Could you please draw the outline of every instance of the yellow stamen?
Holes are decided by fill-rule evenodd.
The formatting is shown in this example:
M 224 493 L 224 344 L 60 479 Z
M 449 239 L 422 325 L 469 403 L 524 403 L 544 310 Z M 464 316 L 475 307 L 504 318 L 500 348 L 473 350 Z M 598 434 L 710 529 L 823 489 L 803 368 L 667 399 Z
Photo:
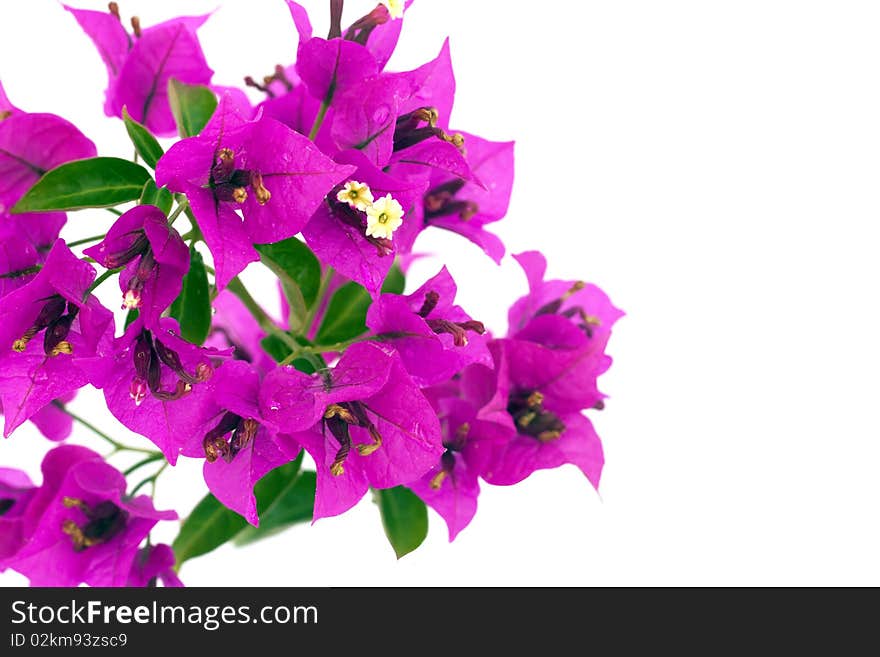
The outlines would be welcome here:
M 540 407 L 543 403 L 544 399 L 544 395 L 538 391 L 533 391 L 529 396 L 526 401 L 527 406 L 532 409 Z
M 67 508 L 77 508 L 84 509 L 86 506 L 84 502 L 80 499 L 74 498 L 68 496 L 64 496 L 62 500 L 62 504 Z
M 336 404 L 331 404 L 326 409 L 324 415 L 324 419 L 330 419 L 334 417 L 338 417 L 348 424 L 356 424 L 357 422 L 353 414 L 343 407 Z
M 248 196 L 247 191 L 244 187 L 239 187 L 234 189 L 232 194 L 233 200 L 237 203 L 243 203 L 247 200 Z
M 451 135 L 443 133 L 442 137 L 444 140 L 452 144 L 456 147 L 460 149 L 464 146 L 465 140 L 463 135 L 459 133 L 455 133 Z
M 334 462 L 330 467 L 330 471 L 333 476 L 340 476 L 344 474 L 344 468 L 342 462 L 338 462 L 334 461 Z
M 369 430 L 373 443 L 357 445 L 357 451 L 362 456 L 368 456 L 378 450 L 382 445 L 382 437 L 374 427 L 370 427 Z
M 533 411 L 530 411 L 518 418 L 517 423 L 520 427 L 524 428 L 528 426 L 537 417 L 537 413 Z
M 586 287 L 586 283 L 582 281 L 576 281 L 571 287 L 571 288 L 562 295 L 562 300 L 566 300 L 578 292 L 582 290 Z
M 260 173 L 253 173 L 251 177 L 251 186 L 256 196 L 258 202 L 261 206 L 267 204 L 271 197 L 270 191 L 263 185 L 262 176 Z
M 4 111 L 0 111 L 0 121 L 4 120 L 12 115 L 12 111 L 10 110 L 2 110 Z
M 445 470 L 441 470 L 430 480 L 430 488 L 435 491 L 440 489 L 447 476 L 447 472 Z
M 53 348 L 51 352 L 51 356 L 57 356 L 61 354 L 65 354 L 69 355 L 73 353 L 73 348 L 72 344 L 68 341 L 65 340 L 60 342 Z
M 29 341 L 29 339 L 23 338 L 15 340 L 12 347 L 13 351 L 20 353 L 25 351 L 26 348 Z
M 556 440 L 560 437 L 562 432 L 558 430 L 550 430 L 539 433 L 537 437 L 540 442 L 544 443 L 548 443 Z
M 218 152 L 218 158 L 225 162 L 230 162 L 234 160 L 234 151 L 231 149 L 223 147 Z
M 90 542 L 85 536 L 81 528 L 72 520 L 65 520 L 62 525 L 62 532 L 71 537 L 76 551 L 80 551 L 86 548 L 88 543 Z

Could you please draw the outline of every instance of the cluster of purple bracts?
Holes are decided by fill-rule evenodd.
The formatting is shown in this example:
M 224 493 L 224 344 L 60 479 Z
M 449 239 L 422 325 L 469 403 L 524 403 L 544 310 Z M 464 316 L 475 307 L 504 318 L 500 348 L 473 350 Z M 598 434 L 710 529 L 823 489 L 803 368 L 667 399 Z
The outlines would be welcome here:
M 114 2 L 107 13 L 66 8 L 95 43 L 108 71 L 104 113 L 121 117 L 124 111 L 161 137 L 176 130 L 166 91 L 170 78 L 213 88 L 220 103 L 202 132 L 173 144 L 155 166 L 156 184 L 184 196 L 213 260 L 216 292 L 211 336 L 204 346 L 189 344 L 168 312 L 190 267 L 190 249 L 160 208 L 142 204 L 121 215 L 101 241 L 78 258 L 58 235 L 66 219 L 63 213 L 9 214 L 15 203 L 45 172 L 67 161 L 96 156 L 95 147 L 77 128 L 56 115 L 27 113 L 11 105 L 0 87 L 0 396 L 6 438 L 28 419 L 56 441 L 70 434 L 70 423 L 57 409 L 86 384 L 102 390 L 109 410 L 123 425 L 152 441 L 172 466 L 181 456 L 204 459 L 204 482 L 221 503 L 258 525 L 254 486 L 260 478 L 306 451 L 317 465 L 314 519 L 343 514 L 371 490 L 405 485 L 446 520 L 451 541 L 475 515 L 480 481 L 503 486 L 518 483 L 535 471 L 573 463 L 597 487 L 603 464 L 602 445 L 583 411 L 604 406 L 596 379 L 611 365 L 605 349 L 619 312 L 597 287 L 578 281 L 545 280 L 546 261 L 537 251 L 517 254 L 530 288 L 510 309 L 508 334 L 499 338 L 455 303 L 456 283 L 445 267 L 409 296 L 380 291 L 395 258 L 409 256 L 421 232 L 438 227 L 461 234 L 499 262 L 505 247 L 486 227 L 507 213 L 513 179 L 513 144 L 489 141 L 449 127 L 455 84 L 447 42 L 436 59 L 408 73 L 384 70 L 401 31 L 400 2 L 381 5 L 345 29 L 341 23 L 341 2 L 333 2 L 329 38 L 315 37 L 304 8 L 287 0 L 299 39 L 296 62 L 251 85 L 266 95 L 255 107 L 241 89 L 211 86 L 212 76 L 196 34 L 207 17 L 178 18 L 152 27 L 124 26 Z M 0 468 L 0 569 L 13 568 L 38 584 L 143 585 L 157 580 L 178 586 L 169 546 L 142 544 L 157 521 L 177 518 L 173 511 L 155 511 L 149 496 L 130 497 L 122 474 L 91 450 L 61 444 L 45 456 L 40 487 L 20 471 Z M 248 264 L 260 259 L 255 245 L 274 243 L 300 234 L 337 287 L 351 280 L 363 286 L 373 299 L 366 317 L 367 334 L 322 356 L 329 366 L 310 373 L 276 363 L 261 347 L 267 333 L 227 287 Z M 139 315 L 118 333 L 111 314 L 92 293 L 97 273 L 92 263 L 119 272 L 120 304 Z

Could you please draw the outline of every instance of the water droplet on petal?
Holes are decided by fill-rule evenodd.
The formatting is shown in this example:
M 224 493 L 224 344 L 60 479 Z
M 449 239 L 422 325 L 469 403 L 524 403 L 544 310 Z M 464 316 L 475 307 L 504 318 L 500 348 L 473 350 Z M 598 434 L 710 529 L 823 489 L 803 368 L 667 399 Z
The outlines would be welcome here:
M 385 122 L 388 118 L 390 114 L 390 108 L 386 105 L 380 105 L 374 112 L 373 117 L 373 121 L 380 124 Z

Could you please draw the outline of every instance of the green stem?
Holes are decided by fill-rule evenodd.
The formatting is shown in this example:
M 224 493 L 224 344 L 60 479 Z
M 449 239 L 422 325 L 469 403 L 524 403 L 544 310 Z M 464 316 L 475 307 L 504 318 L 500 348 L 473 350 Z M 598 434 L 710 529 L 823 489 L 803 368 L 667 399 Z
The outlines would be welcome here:
M 309 139 L 314 141 L 319 132 L 325 118 L 331 102 L 333 94 L 333 85 L 332 85 L 325 99 L 322 103 L 309 134 Z
M 99 241 L 105 238 L 107 234 L 102 234 L 66 243 L 69 248 L 70 248 L 93 242 Z
M 152 484 L 152 491 L 151 496 L 155 495 L 155 482 L 168 466 L 167 460 L 154 474 L 146 478 L 137 484 L 128 495 L 129 498 L 134 497 L 142 488 L 148 484 Z
M 156 452 L 139 461 L 124 471 L 123 474 L 126 477 L 145 465 L 155 462 L 164 458 L 164 455 L 160 452 Z
M 227 289 L 238 298 L 257 321 L 260 327 L 268 333 L 280 339 L 292 351 L 298 350 L 300 346 L 293 337 L 279 327 L 275 322 L 253 298 L 238 277 L 233 277 L 227 286 Z
M 322 305 L 329 286 L 335 273 L 334 269 L 328 266 L 321 279 L 315 301 L 307 313 L 303 325 L 306 337 L 310 334 L 312 329 L 312 325 L 319 310 Z
M 188 200 L 185 196 L 181 195 L 176 195 L 175 198 L 179 204 L 168 218 L 168 225 L 171 226 L 176 220 L 189 206 Z
M 350 340 L 344 341 L 329 345 L 322 345 L 300 346 L 279 364 L 284 365 L 288 365 L 298 358 L 303 358 L 307 360 L 317 369 L 321 369 L 323 365 L 317 358 L 318 355 L 334 352 L 341 352 L 356 342 L 362 341 L 361 336 Z M 372 338 L 363 338 L 364 341 Z
M 19 270 L 8 272 L 0 275 L 0 279 L 11 279 L 26 276 L 31 274 L 38 273 L 42 269 L 42 265 L 34 265 L 34 266 Z
M 107 211 L 117 216 L 121 216 L 123 213 L 120 211 L 114 208 L 105 208 Z
M 157 454 L 154 450 L 132 447 L 123 444 L 117 441 L 104 432 L 100 430 L 88 421 L 71 411 L 62 403 L 55 399 L 52 404 L 74 420 L 90 430 L 96 435 L 104 440 L 114 447 L 114 451 L 126 451 L 135 452 L 153 455 Z

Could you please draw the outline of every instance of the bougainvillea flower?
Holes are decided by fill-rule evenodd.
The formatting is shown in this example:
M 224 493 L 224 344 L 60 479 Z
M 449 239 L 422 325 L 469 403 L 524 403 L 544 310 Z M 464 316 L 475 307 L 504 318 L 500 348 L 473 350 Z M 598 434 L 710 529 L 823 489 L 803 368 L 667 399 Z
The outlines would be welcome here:
M 209 84 L 213 73 L 207 64 L 195 31 L 207 20 L 208 16 L 178 18 L 147 28 L 142 28 L 138 19 L 132 16 L 132 34 L 128 33 L 122 23 L 116 3 L 112 1 L 109 12 L 76 9 L 65 6 L 94 43 L 107 68 L 109 81 L 105 96 L 104 112 L 109 116 L 121 117 L 123 108 L 137 121 L 146 125 L 155 135 L 166 136 L 176 135 L 176 126 L 168 100 L 168 83 L 171 78 L 190 84 Z
M 434 226 L 455 232 L 465 237 L 481 248 L 496 262 L 500 262 L 505 252 L 504 246 L 496 236 L 485 229 L 485 225 L 498 221 L 507 214 L 514 177 L 514 142 L 492 142 L 467 133 L 460 133 L 471 169 L 478 182 L 469 181 L 460 176 L 452 176 L 435 167 L 429 190 L 425 195 L 422 216 L 424 227 Z
M 340 514 L 358 502 L 370 487 L 387 488 L 411 482 L 420 477 L 437 462 L 443 451 L 439 423 L 432 407 L 408 374 L 396 354 L 372 343 L 359 343 L 349 347 L 332 370 L 309 376 L 290 368 L 280 368 L 266 377 L 260 394 L 262 414 L 308 451 L 317 463 L 317 484 L 314 519 Z
M 484 338 L 485 328 L 481 322 L 473 320 L 464 310 L 453 304 L 458 287 L 445 267 L 411 295 L 382 294 L 369 308 L 366 321 L 368 326 L 384 343 L 392 345 L 398 352 L 406 369 L 419 385 L 432 385 L 447 379 L 471 363 L 481 362 L 490 366 L 492 361 Z
M 249 263 L 258 259 L 253 243 L 270 243 L 291 237 L 300 231 L 330 190 L 353 171 L 354 167 L 337 164 L 327 157 L 309 140 L 274 119 L 261 118 L 253 122 L 245 121 L 223 97 L 210 122 L 199 136 L 177 142 L 160 160 L 157 166 L 157 184 L 166 186 L 173 191 L 186 193 L 205 240 L 214 257 L 217 286 L 222 288 Z M 235 213 L 241 211 L 243 220 Z
M 509 310 L 509 336 L 552 346 L 576 348 L 589 344 L 596 350 L 602 350 L 607 344 L 613 325 L 624 314 L 613 305 L 605 293 L 594 285 L 578 281 L 555 280 L 545 281 L 546 260 L 540 252 L 530 251 L 513 256 L 525 272 L 529 285 L 529 293 L 516 301 Z
M 184 451 L 185 455 L 205 458 L 204 477 L 209 489 L 221 503 L 243 516 L 253 525 L 258 525 L 256 502 L 253 492 L 254 485 L 269 471 L 292 460 L 299 451 L 299 446 L 288 442 L 285 446 L 292 449 L 292 453 L 286 453 L 276 443 L 277 426 L 263 418 L 259 407 L 260 377 L 256 369 L 244 361 L 237 360 L 228 362 L 218 369 L 208 385 L 212 406 L 211 414 Z
M 445 451 L 435 466 L 421 478 L 406 485 L 417 495 L 444 518 L 448 528 L 450 542 L 471 522 L 476 512 L 479 492 L 478 471 L 472 464 L 475 460 L 479 463 L 482 459 L 474 459 L 473 455 L 484 451 L 489 453 L 509 440 L 509 431 L 498 424 L 477 419 L 477 408 L 466 400 L 458 398 L 444 398 L 435 404 L 441 423 Z
M 58 240 L 52 248 L 41 270 L 30 282 L 0 299 L 0 401 L 5 413 L 4 435 L 8 436 L 19 425 L 55 399 L 62 398 L 88 383 L 86 367 L 99 350 L 108 344 L 112 334 L 112 314 L 87 292 L 95 276 L 95 270 L 88 264 L 78 259 L 62 241 Z
M 372 25 L 369 31 L 359 30 L 357 34 L 350 27 L 343 39 L 341 27 L 341 2 L 332 8 L 330 33 L 328 39 L 312 36 L 312 27 L 305 9 L 295 1 L 286 0 L 299 35 L 296 70 L 311 95 L 318 100 L 331 104 L 334 94 L 344 93 L 349 87 L 379 73 L 379 63 L 364 43 L 380 24 L 388 23 L 390 17 L 387 12 L 375 12 L 375 16 L 369 19 Z
M 575 464 L 597 488 L 604 460 L 601 443 L 590 422 L 581 412 L 579 404 L 602 401 L 596 389 L 581 390 L 581 380 L 595 381 L 595 376 L 581 361 L 567 362 L 553 359 L 552 350 L 524 341 L 505 339 L 493 341 L 490 346 L 494 359 L 494 371 L 479 365 L 473 366 L 463 373 L 461 385 L 467 399 L 477 405 L 483 404 L 476 418 L 494 422 L 509 431 L 509 439 L 465 455 L 470 466 L 476 468 L 487 482 L 498 485 L 512 485 L 524 479 L 536 470 L 555 468 L 567 463 Z M 586 374 L 579 373 L 579 367 L 585 370 Z
M 95 146 L 75 126 L 53 114 L 27 114 L 11 105 L 0 85 L 0 245 L 0 297 L 30 280 L 33 267 L 42 262 L 57 237 L 66 220 L 65 212 L 10 214 L 11 209 L 26 191 L 47 171 L 71 160 L 96 156 Z
M 125 586 L 132 587 L 155 587 L 160 581 L 164 587 L 173 587 L 177 588 L 185 586 L 174 570 L 175 558 L 172 548 L 164 543 L 145 547 L 140 549 L 132 564 L 132 568 Z
M 218 362 L 230 356 L 231 350 L 223 351 L 192 345 L 181 338 L 177 321 L 163 317 L 155 329 L 147 328 L 142 319 L 138 317 L 101 357 L 94 358 L 89 366 L 90 383 L 103 390 L 108 408 L 122 424 L 152 441 L 163 453 L 171 464 L 175 464 L 178 456 L 184 449 L 190 436 L 194 435 L 211 413 L 210 392 L 203 384 L 210 379 Z
M 321 126 L 314 138 L 315 143 L 327 154 L 335 153 L 339 148 L 330 137 L 331 126 L 334 122 L 334 110 L 342 93 L 366 79 L 375 79 L 376 73 L 382 70 L 393 52 L 401 32 L 402 20 L 392 20 L 388 9 L 381 5 L 345 29 L 333 27 L 333 34 L 339 34 L 330 40 L 317 39 L 303 51 L 305 44 L 313 39 L 312 27 L 304 8 L 294 2 L 288 2 L 299 36 L 300 57 L 297 64 L 286 67 L 277 66 L 272 74 L 264 77 L 261 83 L 246 77 L 247 84 L 264 92 L 267 98 L 257 107 L 265 116 L 274 118 L 300 133 L 309 136 L 320 114 Z M 339 52 L 341 61 L 320 59 L 323 51 Z M 299 66 L 303 69 L 316 95 L 311 93 L 297 71 Z M 331 94 L 329 82 L 334 76 L 338 78 Z M 341 15 L 334 11 L 332 18 L 341 25 Z M 386 118 L 393 121 L 395 116 L 388 112 Z M 328 104 L 322 108 L 322 104 L 326 99 Z
M 189 250 L 176 230 L 169 226 L 165 214 L 157 207 L 150 205 L 140 205 L 121 215 L 110 229 L 102 242 L 83 251 L 107 269 L 126 267 L 119 275 L 119 284 L 123 295 L 122 309 L 138 309 L 146 328 L 156 328 L 161 314 L 180 294 L 183 278 L 189 270 Z
M 0 121 L 0 216 L 5 216 L 26 191 L 46 172 L 68 161 L 96 156 L 95 145 L 71 123 L 53 114 L 15 112 Z M 52 213 L 57 220 L 58 213 Z
M 14 469 L 6 468 L 0 468 L 0 573 L 5 569 L 5 561 L 16 554 L 24 544 L 24 536 L 22 532 L 22 523 L 25 509 L 37 490 L 25 472 Z
M 369 212 L 357 210 L 357 204 L 339 200 L 339 193 L 345 188 L 340 184 L 330 190 L 325 199 L 303 230 L 303 237 L 321 261 L 334 268 L 341 274 L 363 285 L 372 295 L 377 296 L 394 260 L 396 235 L 407 225 L 407 212 L 417 204 L 425 189 L 424 181 L 407 181 L 397 179 L 378 170 L 360 151 L 346 151 L 336 156 L 341 166 L 351 165 L 348 181 L 367 185 L 373 199 L 382 199 L 390 195 L 397 205 L 393 216 L 403 220 L 391 239 L 366 235 L 370 220 Z
M 84 583 L 94 586 L 124 586 L 128 581 L 139 546 L 159 520 L 175 520 L 178 516 L 172 511 L 156 511 L 149 496 L 143 495 L 130 499 L 125 496 L 126 481 L 122 474 L 104 461 L 100 455 L 83 447 L 64 445 L 54 449 L 47 454 L 42 463 L 43 482 L 24 510 L 21 527 L 25 543 L 4 565 L 30 578 L 31 586 L 74 586 Z

